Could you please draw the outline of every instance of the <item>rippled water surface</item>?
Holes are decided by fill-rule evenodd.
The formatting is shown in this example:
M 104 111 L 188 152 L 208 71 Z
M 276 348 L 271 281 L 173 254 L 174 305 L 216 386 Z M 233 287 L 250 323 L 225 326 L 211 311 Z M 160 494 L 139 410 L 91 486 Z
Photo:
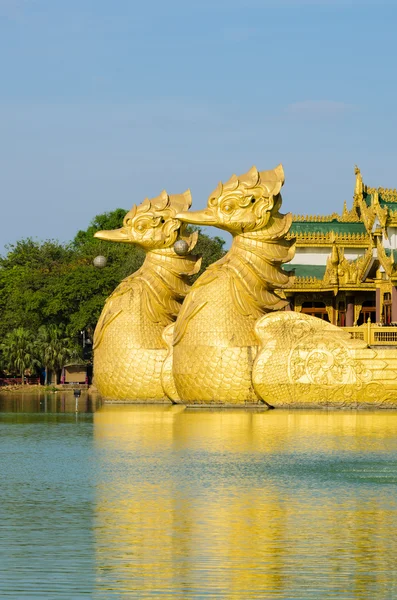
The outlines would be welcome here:
M 297 599 L 397 599 L 397 412 L 352 412 L 213 410 L 113 405 L 101 407 L 83 397 L 76 416 L 73 397 L 22 398 L 14 395 L 0 396 L 1 471 L 0 526 L 0 598 L 105 598 L 240 599 L 270 598 Z

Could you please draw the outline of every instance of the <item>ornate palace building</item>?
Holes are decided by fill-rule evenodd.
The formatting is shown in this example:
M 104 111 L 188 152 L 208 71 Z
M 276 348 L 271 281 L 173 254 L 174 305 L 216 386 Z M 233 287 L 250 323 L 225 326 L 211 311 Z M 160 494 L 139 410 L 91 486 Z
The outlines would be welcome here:
M 360 170 L 356 167 L 355 171 L 356 177 L 353 204 L 350 210 L 345 203 L 341 214 L 336 213 L 326 216 L 294 216 L 289 238 L 296 238 L 296 253 L 294 259 L 283 268 L 295 274 L 285 296 L 290 300 L 289 309 L 315 316 L 340 326 L 362 325 L 370 318 L 372 322 L 388 325 L 397 321 L 397 190 L 367 187 L 363 182 Z

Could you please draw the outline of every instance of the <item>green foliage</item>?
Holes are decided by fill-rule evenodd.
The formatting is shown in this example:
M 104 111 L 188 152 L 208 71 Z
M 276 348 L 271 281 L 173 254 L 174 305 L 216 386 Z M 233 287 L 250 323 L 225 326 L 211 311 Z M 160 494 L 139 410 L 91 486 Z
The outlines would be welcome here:
M 102 245 L 107 243 L 93 237 L 96 231 L 103 230 L 107 230 L 116 229 L 122 226 L 124 217 L 127 212 L 126 210 L 119 208 L 111 212 L 104 213 L 95 217 L 91 222 L 87 230 L 79 230 L 72 243 L 75 248 L 78 248 L 91 246 L 97 251 L 95 255 L 99 253 L 98 251 Z
M 81 331 L 85 330 L 91 339 L 95 326 L 107 297 L 124 278 L 139 269 L 145 257 L 144 251 L 135 245 L 107 242 L 93 237 L 96 230 L 121 228 L 126 211 L 120 208 L 111 212 L 97 215 L 86 230 L 79 231 L 70 244 L 62 244 L 54 240 L 36 241 L 29 238 L 21 240 L 7 248 L 7 254 L 0 258 L 0 339 L 6 340 L 13 330 L 21 328 L 40 334 L 38 339 L 58 333 L 51 343 L 63 345 L 76 355 L 81 347 Z M 193 253 L 203 256 L 201 272 L 210 264 L 223 256 L 224 241 L 218 237 L 212 238 L 199 231 L 199 240 Z M 98 254 L 107 257 L 107 267 L 100 269 L 94 267 L 93 260 Z M 60 346 L 52 348 L 52 357 L 61 351 Z M 41 353 L 39 360 L 42 365 L 48 360 Z M 6 363 L 16 368 L 13 360 Z
M 45 368 L 46 375 L 45 386 L 47 382 L 48 371 L 51 370 L 57 373 L 65 363 L 69 359 L 73 356 L 76 358 L 81 358 L 79 354 L 79 349 L 70 337 L 65 336 L 64 331 L 64 327 L 52 324 L 40 326 L 35 344 L 37 358 L 40 365 Z
M 32 332 L 22 327 L 18 327 L 6 335 L 0 346 L 2 361 L 2 368 L 12 373 L 17 373 L 21 376 L 23 381 L 24 374 L 27 369 L 33 370 L 38 364 L 36 357 L 34 336 Z
M 202 261 L 201 268 L 198 274 L 192 278 L 192 282 L 196 280 L 205 270 L 209 265 L 223 257 L 225 253 L 224 248 L 225 241 L 221 238 L 217 236 L 213 238 L 207 235 L 202 233 L 200 227 L 190 226 L 186 229 L 188 233 L 195 231 L 199 232 L 198 242 L 192 253 L 196 254 L 202 257 Z
M 0 259 L 0 335 L 2 339 L 13 328 L 24 327 L 35 331 L 42 324 L 46 306 L 48 302 L 49 283 L 67 270 L 73 256 L 73 252 L 69 246 L 62 245 L 54 241 L 39 242 L 29 239 L 18 242 L 9 248 L 8 254 Z
M 23 377 L 27 370 L 32 373 L 38 368 L 45 368 L 46 372 L 45 384 L 47 384 L 47 377 L 49 369 L 57 373 L 69 358 L 81 359 L 81 350 L 70 337 L 65 336 L 63 326 L 51 324 L 40 326 L 36 335 L 29 329 L 19 327 L 6 334 L 3 341 L 0 345 L 1 366 L 3 370 L 11 374 L 16 374 Z

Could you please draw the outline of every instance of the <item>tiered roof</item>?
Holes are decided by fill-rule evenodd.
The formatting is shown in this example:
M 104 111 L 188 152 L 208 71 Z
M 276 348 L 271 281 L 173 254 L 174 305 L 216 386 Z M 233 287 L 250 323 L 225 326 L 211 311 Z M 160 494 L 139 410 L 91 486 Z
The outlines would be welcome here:
M 369 236 L 366 230 L 364 223 L 358 222 L 345 221 L 339 218 L 330 219 L 326 218 L 322 221 L 313 217 L 308 217 L 304 220 L 298 220 L 294 215 L 293 222 L 288 237 L 296 239 L 298 246 L 329 246 L 336 240 L 342 243 L 346 246 L 367 247 L 369 240 Z
M 397 189 L 371 188 L 363 183 L 360 170 L 355 167 L 356 181 L 352 208 L 348 209 L 345 201 L 341 215 L 335 212 L 327 216 L 294 215 L 288 238 L 296 238 L 296 247 L 329 247 L 330 253 L 326 266 L 293 264 L 284 266 L 286 271 L 293 272 L 295 276 L 292 280 L 292 287 L 295 291 L 301 288 L 326 289 L 349 289 L 357 287 L 370 289 L 375 288 L 376 266 L 383 268 L 389 279 L 397 279 L 397 250 L 389 251 L 383 247 L 383 238 L 387 238 L 387 227 L 397 227 Z M 344 248 L 350 248 L 365 249 L 365 254 L 352 261 L 347 260 L 344 256 Z
M 378 188 L 373 188 L 365 186 L 364 185 L 363 196 L 367 206 L 371 206 L 372 203 L 376 194 L 378 195 L 378 201 L 382 207 L 388 206 L 386 207 L 393 211 L 397 210 L 397 189 L 388 189 L 380 187 Z
M 307 278 L 311 279 L 322 280 L 324 276 L 326 269 L 326 265 L 303 265 L 296 264 L 292 265 L 286 265 L 283 270 L 293 274 L 297 278 Z

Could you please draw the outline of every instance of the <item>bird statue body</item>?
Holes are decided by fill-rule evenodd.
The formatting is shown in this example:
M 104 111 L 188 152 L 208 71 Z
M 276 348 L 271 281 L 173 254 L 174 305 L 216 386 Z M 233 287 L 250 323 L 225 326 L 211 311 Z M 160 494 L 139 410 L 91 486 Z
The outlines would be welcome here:
M 187 252 L 181 255 L 174 251 L 174 242 L 182 236 L 184 225 L 175 217 L 178 212 L 187 211 L 191 204 L 190 191 L 180 195 L 169 196 L 164 192 L 159 196 L 151 200 L 146 199 L 141 205 L 134 207 L 126 214 L 122 229 L 96 232 L 95 237 L 105 240 L 138 244 L 145 250 L 146 256 L 142 267 L 135 273 L 124 279 L 107 300 L 96 327 L 94 338 L 94 372 L 95 384 L 101 396 L 108 400 L 131 402 L 170 402 L 161 382 L 161 373 L 167 350 L 163 337 L 164 329 L 174 321 L 180 309 L 182 301 L 189 289 L 188 276 L 198 272 L 201 260 L 187 253 L 196 245 L 197 233 L 185 239 Z

